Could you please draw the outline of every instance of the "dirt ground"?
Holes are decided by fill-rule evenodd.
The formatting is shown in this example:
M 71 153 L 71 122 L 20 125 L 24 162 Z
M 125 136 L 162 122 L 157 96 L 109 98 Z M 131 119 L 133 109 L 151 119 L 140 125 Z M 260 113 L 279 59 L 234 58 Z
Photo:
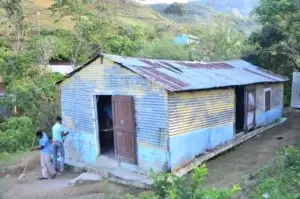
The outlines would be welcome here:
M 300 111 L 288 108 L 284 110 L 284 117 L 288 118 L 285 123 L 264 132 L 256 137 L 249 140 L 223 155 L 215 158 L 207 163 L 209 174 L 207 178 L 207 184 L 220 188 L 228 188 L 235 184 L 243 184 L 249 177 L 254 175 L 269 164 L 271 164 L 276 154 L 282 147 L 294 144 L 298 141 L 300 141 Z
M 267 131 L 235 148 L 227 153 L 212 160 L 207 163 L 209 174 L 207 177 L 207 185 L 219 188 L 226 188 L 230 187 L 234 184 L 240 184 L 244 182 L 252 175 L 258 172 L 263 168 L 271 163 L 277 151 L 284 146 L 293 144 L 300 139 L 300 111 L 290 109 L 286 109 L 283 115 L 289 119 L 283 124 Z M 68 187 L 67 182 L 78 175 L 78 173 L 69 171 L 53 180 L 41 181 L 36 180 L 40 174 L 40 170 L 37 155 L 35 153 L 35 159 L 30 161 L 29 171 L 26 182 L 20 183 L 16 180 L 22 171 L 16 167 L 10 170 L 10 176 L 6 178 L 4 177 L 0 178 L 0 198 L 11 199 L 27 198 L 32 199 L 51 198 L 59 199 L 61 198 L 66 199 L 70 198 L 79 199 L 102 199 L 113 198 L 113 199 L 126 198 L 126 193 L 136 194 L 143 190 L 141 190 L 108 182 L 104 182 L 91 184 L 84 184 Z M 1 176 L 5 173 L 0 172 Z

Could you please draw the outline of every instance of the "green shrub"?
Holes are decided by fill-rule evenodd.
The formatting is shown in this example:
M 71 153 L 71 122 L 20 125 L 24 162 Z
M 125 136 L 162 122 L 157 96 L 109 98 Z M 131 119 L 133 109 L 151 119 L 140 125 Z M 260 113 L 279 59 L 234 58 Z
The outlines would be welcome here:
M 257 183 L 249 194 L 249 199 L 257 199 L 262 198 L 279 199 L 283 198 L 288 199 L 296 199 L 300 198 L 300 152 L 299 148 L 293 147 L 288 147 L 279 152 L 273 164 L 262 171 L 259 176 Z
M 236 193 L 241 189 L 236 185 L 231 188 L 233 189 L 225 190 L 218 190 L 214 188 L 208 188 L 204 186 L 204 179 L 208 172 L 207 166 L 203 165 L 200 167 L 195 168 L 191 175 L 187 175 L 183 177 L 178 177 L 173 174 L 166 173 L 158 174 L 152 173 L 151 176 L 154 181 L 153 188 L 153 192 L 149 192 L 143 193 L 139 196 L 139 199 L 199 199 L 229 199 Z
M 3 152 L 12 153 L 23 150 L 31 146 L 34 135 L 35 137 L 34 130 L 35 130 L 33 124 L 32 120 L 27 117 L 24 116 L 20 117 L 12 117 L 8 119 L 4 122 L 0 124 L 0 153 L 5 153 Z

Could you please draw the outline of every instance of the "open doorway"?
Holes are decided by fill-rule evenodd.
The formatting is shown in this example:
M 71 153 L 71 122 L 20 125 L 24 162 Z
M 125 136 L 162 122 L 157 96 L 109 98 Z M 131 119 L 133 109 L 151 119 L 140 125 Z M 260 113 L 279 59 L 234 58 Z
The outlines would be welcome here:
M 96 95 L 97 103 L 98 129 L 99 135 L 100 153 L 101 155 L 105 155 L 110 157 L 113 158 L 115 157 L 114 140 L 113 124 L 112 109 L 112 96 L 104 96 L 101 95 L 97 96 Z
M 236 110 L 236 114 L 235 123 L 236 133 L 239 133 L 244 131 L 245 113 L 245 88 L 244 86 L 240 86 L 235 88 L 235 98 L 236 98 L 235 102 Z

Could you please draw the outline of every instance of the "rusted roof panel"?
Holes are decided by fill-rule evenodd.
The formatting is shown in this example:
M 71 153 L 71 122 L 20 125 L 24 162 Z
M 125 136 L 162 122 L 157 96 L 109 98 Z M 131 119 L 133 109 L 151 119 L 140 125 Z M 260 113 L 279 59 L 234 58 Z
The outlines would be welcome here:
M 210 63 L 179 61 L 157 60 L 134 58 L 111 55 L 105 55 L 103 56 L 127 68 L 154 82 L 162 86 L 170 91 L 176 91 L 197 90 L 215 88 L 260 83 L 269 82 L 267 83 L 278 82 L 283 82 L 288 80 L 284 77 L 280 76 L 253 65 L 245 61 L 241 60 L 218 62 Z

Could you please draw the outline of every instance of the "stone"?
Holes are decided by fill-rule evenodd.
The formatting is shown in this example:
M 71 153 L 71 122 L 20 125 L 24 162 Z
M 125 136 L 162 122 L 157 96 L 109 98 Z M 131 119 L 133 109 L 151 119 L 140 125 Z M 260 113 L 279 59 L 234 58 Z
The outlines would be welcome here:
M 10 178 L 11 177 L 10 174 L 8 174 L 4 177 L 6 178 Z
M 80 174 L 80 175 L 73 179 L 68 181 L 68 184 L 71 185 L 80 184 L 86 182 L 100 182 L 103 178 L 99 175 L 92 173 L 87 172 Z

